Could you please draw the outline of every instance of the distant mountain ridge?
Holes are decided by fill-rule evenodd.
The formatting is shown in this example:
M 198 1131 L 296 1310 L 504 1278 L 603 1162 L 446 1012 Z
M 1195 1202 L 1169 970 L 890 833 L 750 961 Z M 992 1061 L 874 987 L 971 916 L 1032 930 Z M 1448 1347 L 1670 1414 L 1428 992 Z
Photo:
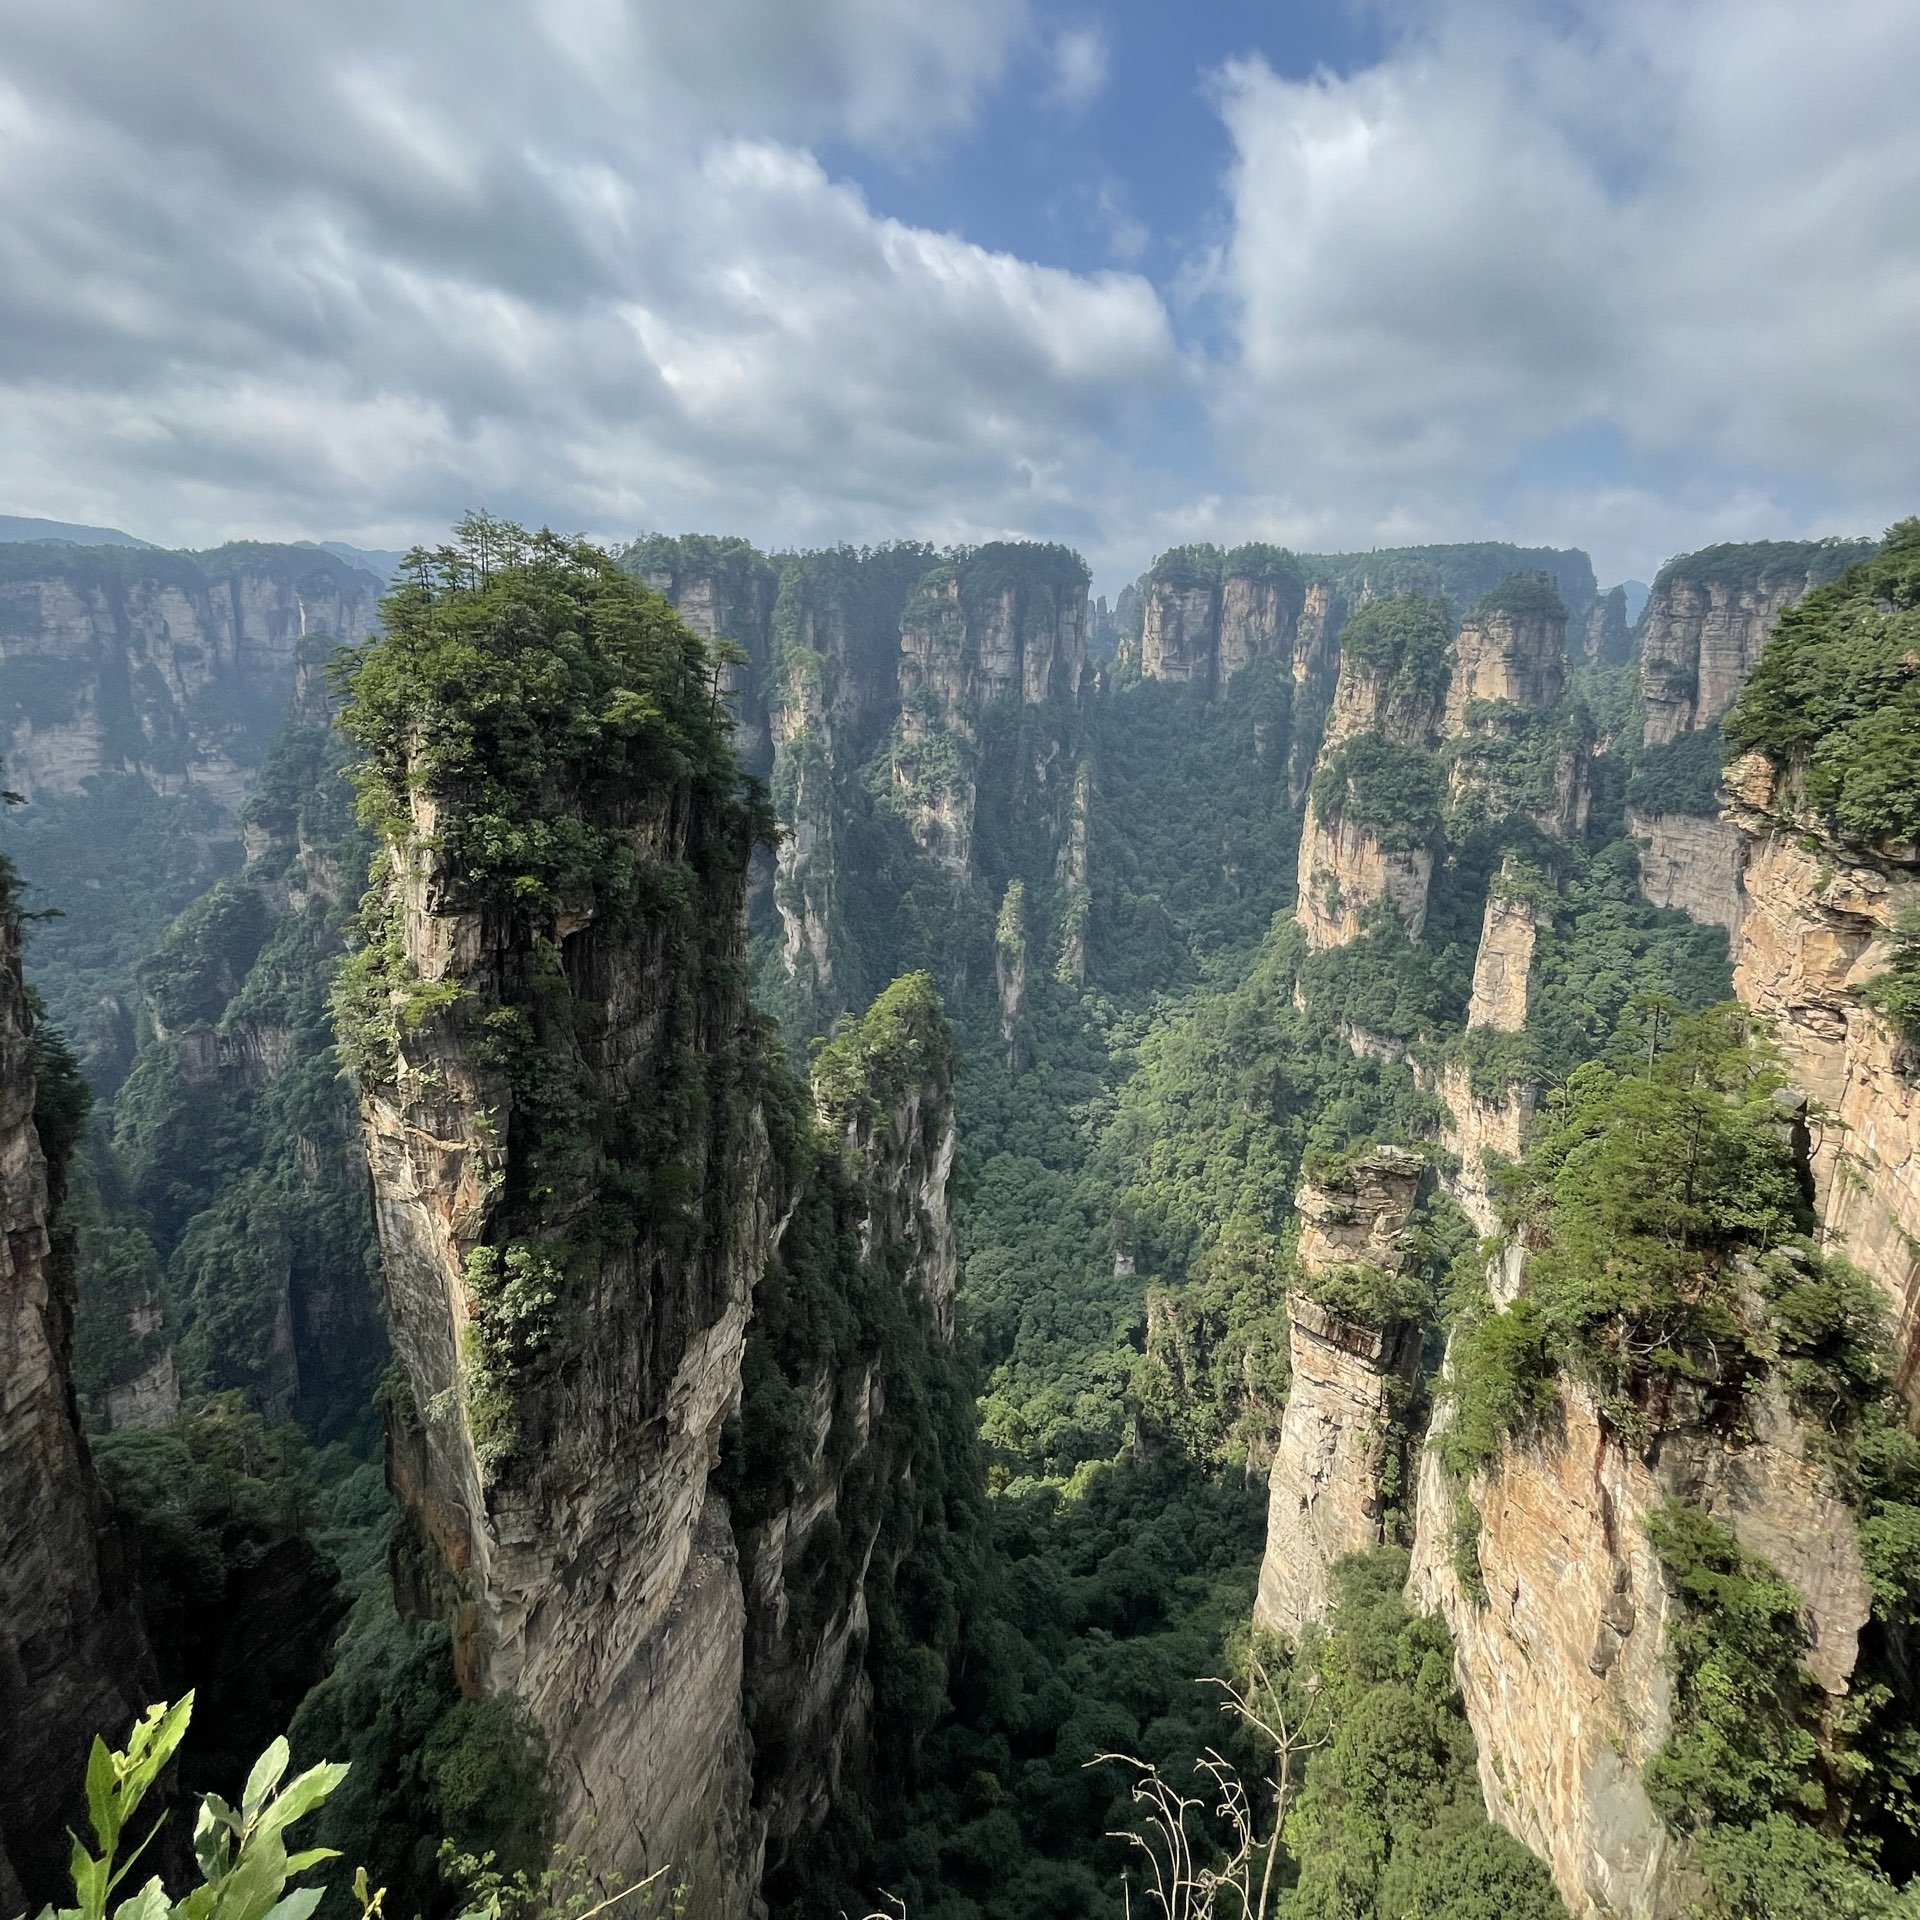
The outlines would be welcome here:
M 0 543 L 51 542 L 82 546 L 121 546 L 140 549 L 152 548 L 155 544 L 117 529 L 27 516 L 0 515 Z

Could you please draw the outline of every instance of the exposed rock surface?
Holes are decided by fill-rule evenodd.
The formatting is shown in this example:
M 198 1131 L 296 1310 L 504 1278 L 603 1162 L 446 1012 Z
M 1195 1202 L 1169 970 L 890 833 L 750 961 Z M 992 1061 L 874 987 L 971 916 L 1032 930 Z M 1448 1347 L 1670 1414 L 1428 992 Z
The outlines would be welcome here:
M 605 1248 L 567 1283 L 579 1291 L 565 1351 L 515 1383 L 516 1448 L 506 1462 L 485 1462 L 463 1382 L 462 1352 L 474 1312 L 468 1257 L 489 1244 L 519 1141 L 509 1086 L 453 1014 L 403 1033 L 392 1081 L 363 1087 L 365 1131 L 394 1342 L 409 1389 L 412 1416 L 389 1422 L 390 1475 L 419 1541 L 415 1599 L 451 1617 L 463 1684 L 518 1695 L 546 1736 L 554 1759 L 563 1837 L 630 1878 L 671 1862 L 696 1915 L 743 1913 L 757 1878 L 750 1807 L 750 1750 L 740 1707 L 745 1612 L 732 1529 L 709 1480 L 735 1397 L 752 1291 L 771 1242 L 777 1197 L 772 1154 L 757 1112 L 732 1121 L 752 1018 L 736 964 L 684 982 L 663 947 L 665 923 L 614 934 L 590 921 L 555 938 L 574 1003 L 594 1011 L 577 1065 L 589 1098 L 643 1107 L 666 1099 L 676 1068 L 663 995 L 678 989 L 704 1042 L 712 1117 L 684 1147 L 700 1229 L 686 1240 L 649 1233 Z M 402 937 L 416 974 L 486 1010 L 519 1003 L 533 953 L 505 916 L 464 909 L 436 846 L 437 805 L 418 795 L 410 837 L 391 851 Z M 660 865 L 684 858 L 690 824 L 681 795 L 652 794 L 630 828 L 635 858 Z M 701 914 L 711 959 L 738 959 L 741 876 L 709 875 Z
M 1734 945 L 1735 986 L 1740 999 L 1766 1019 L 1772 1036 L 1815 1107 L 1814 1173 L 1824 1237 L 1882 1285 L 1893 1313 L 1899 1385 L 1912 1399 L 1920 1373 L 1920 1096 L 1908 1052 L 1885 1020 L 1859 1001 L 1857 991 L 1884 968 L 1895 916 L 1920 899 L 1920 871 L 1906 859 L 1843 847 L 1802 816 L 1788 783 L 1759 755 L 1747 755 L 1727 769 L 1731 816 L 1742 838 L 1744 907 Z
M 1387 1146 L 1361 1156 L 1336 1181 L 1303 1183 L 1296 1202 L 1301 1224 L 1296 1258 L 1304 1287 L 1289 1292 L 1291 1383 L 1270 1474 L 1268 1528 L 1255 1611 L 1258 1626 L 1291 1637 L 1326 1612 L 1333 1562 L 1381 1542 L 1387 1471 L 1404 1439 L 1398 1424 L 1405 1414 L 1420 1345 L 1420 1328 L 1404 1321 L 1380 1328 L 1355 1323 L 1324 1307 L 1309 1291 L 1314 1280 L 1357 1265 L 1397 1273 L 1411 1262 L 1405 1233 L 1425 1165 L 1418 1155 Z
M 1736 937 L 1747 905 L 1743 871 L 1744 845 L 1739 829 L 1727 818 L 1683 814 L 1629 815 L 1626 822 L 1629 834 L 1644 844 L 1640 866 L 1641 888 L 1654 905 L 1682 910 L 1701 923 L 1722 925 Z
M 1410 935 L 1417 939 L 1424 925 L 1434 863 L 1432 848 L 1388 849 L 1368 826 L 1335 813 L 1323 822 L 1310 799 L 1303 822 L 1299 856 L 1299 887 L 1296 915 L 1312 951 L 1342 946 L 1360 936 L 1373 909 L 1383 902 L 1390 906 Z
M 1140 669 L 1148 679 L 1203 686 L 1216 695 L 1224 693 L 1235 674 L 1259 659 L 1282 658 L 1301 666 L 1295 647 L 1307 591 L 1295 565 L 1266 548 L 1242 548 L 1202 566 L 1182 566 L 1177 555 L 1162 561 L 1148 580 L 1142 614 Z M 1306 649 L 1309 654 L 1323 653 L 1330 635 L 1325 596 L 1315 614 Z
M 962 563 L 937 565 L 918 585 L 900 620 L 899 732 L 890 767 L 893 795 L 922 851 L 961 881 L 971 877 L 981 718 L 989 707 L 1009 701 L 1031 708 L 1078 700 L 1086 671 L 1088 574 L 1077 558 L 1055 548 L 985 548 Z M 1046 741 L 1031 772 L 1043 786 L 1051 772 L 1057 742 Z
M 1526 1081 L 1507 1085 L 1491 1098 L 1475 1092 L 1471 1071 L 1466 1061 L 1446 1061 L 1430 1082 L 1445 1112 L 1440 1141 L 1459 1161 L 1458 1170 L 1445 1176 L 1445 1186 L 1483 1237 L 1496 1233 L 1499 1223 L 1487 1158 L 1491 1154 L 1507 1161 L 1518 1161 L 1536 1106 L 1535 1089 Z
M 1467 709 L 1475 702 L 1500 702 L 1534 713 L 1554 707 L 1566 689 L 1567 671 L 1565 616 L 1493 608 L 1464 621 L 1456 635 L 1443 727 L 1449 736 L 1467 731 Z
M 337 642 L 358 641 L 376 624 L 381 581 L 320 549 L 242 544 L 201 556 L 146 550 L 32 546 L 6 550 L 0 578 L 0 738 L 10 785 L 31 797 L 78 793 L 91 776 L 122 769 L 142 773 L 162 792 L 200 789 L 231 815 L 245 796 L 264 743 L 292 690 L 299 659 Z
M 1872 550 L 1870 542 L 1827 541 L 1812 543 L 1766 542 L 1707 550 L 1673 559 L 1657 575 L 1639 625 L 1645 711 L 1644 745 L 1654 748 L 1709 725 L 1726 712 L 1758 660 L 1782 610 Z
M 1475 963 L 1467 1022 L 1468 1029 L 1483 1028 L 1518 1033 L 1526 1026 L 1535 953 L 1542 917 L 1539 907 L 1496 884 L 1488 896 Z
M 1677 1920 L 1702 1891 L 1678 1844 L 1649 1803 L 1640 1775 L 1669 1733 L 1672 1691 L 1665 1661 L 1672 1603 L 1645 1524 L 1668 1499 L 1685 1499 L 1729 1525 L 1747 1551 L 1766 1558 L 1801 1591 L 1812 1644 L 1808 1662 L 1821 1686 L 1844 1695 L 1871 1602 L 1850 1517 L 1825 1480 L 1804 1431 L 1770 1390 L 1754 1401 L 1749 1442 L 1737 1446 L 1714 1431 L 1663 1436 L 1649 1460 L 1620 1442 L 1583 1389 L 1562 1384 L 1556 1409 L 1536 1439 L 1510 1448 L 1458 1496 L 1433 1451 L 1422 1462 L 1410 1597 L 1444 1616 L 1456 1643 L 1456 1670 L 1477 1742 L 1488 1813 L 1547 1861 L 1562 1895 L 1575 1915 Z M 1456 1511 L 1462 1497 L 1479 1513 L 1477 1556 L 1485 1602 L 1461 1589 Z
M 72 1381 L 73 1278 L 70 1248 L 53 1223 L 61 1170 L 48 1167 L 33 1116 L 36 1095 L 29 1011 L 22 982 L 18 912 L 10 899 L 0 911 L 0 1729 L 0 1911 L 30 1911 L 66 1892 L 67 1825 L 81 1826 L 80 1790 L 88 1747 L 95 1733 L 120 1737 L 157 1684 L 122 1554 L 105 1527 L 105 1504 L 80 1429 Z
M 409 1525 L 397 1563 L 406 1602 L 449 1620 L 462 1685 L 524 1701 L 552 1752 L 563 1842 L 628 1879 L 670 1863 L 691 1915 L 735 1920 L 753 1907 L 763 1867 L 819 1816 L 866 1727 L 866 1573 L 895 1489 L 912 1486 L 916 1459 L 884 1421 L 886 1370 L 898 1357 L 864 1321 L 857 1346 L 793 1380 L 811 1410 L 806 1462 L 789 1486 L 746 1485 L 752 1518 L 740 1532 L 715 1476 L 727 1422 L 739 1408 L 754 1291 L 787 1257 L 781 1236 L 803 1207 L 844 1255 L 845 1272 L 811 1268 L 786 1286 L 910 1288 L 936 1345 L 950 1335 L 957 1254 L 947 1197 L 955 1144 L 944 1024 L 911 995 L 892 1005 L 850 1088 L 834 1083 L 836 1146 L 805 1176 L 786 1109 L 771 1129 L 765 1038 L 745 992 L 740 905 L 746 849 L 702 829 L 703 789 L 661 781 L 586 804 L 555 788 L 550 803 L 620 832 L 640 867 L 670 876 L 693 916 L 602 917 L 589 897 L 532 923 L 520 909 L 476 908 L 446 854 L 447 805 L 416 786 L 408 828 L 389 848 L 386 912 L 432 1012 L 397 1027 L 392 1069 L 363 1083 L 364 1127 L 395 1345 L 408 1389 L 389 1426 L 389 1472 Z M 530 1348 L 476 1387 L 491 1261 L 547 1260 Z M 486 1040 L 488 1015 L 516 1010 L 591 1120 L 555 1139 L 551 1117 L 516 1088 Z M 661 1195 L 611 1236 L 592 1230 L 604 1164 L 632 1191 Z M 662 1161 L 639 1158 L 624 1116 L 678 1115 Z M 528 1174 L 559 1146 L 570 1156 L 557 1203 L 529 1195 Z

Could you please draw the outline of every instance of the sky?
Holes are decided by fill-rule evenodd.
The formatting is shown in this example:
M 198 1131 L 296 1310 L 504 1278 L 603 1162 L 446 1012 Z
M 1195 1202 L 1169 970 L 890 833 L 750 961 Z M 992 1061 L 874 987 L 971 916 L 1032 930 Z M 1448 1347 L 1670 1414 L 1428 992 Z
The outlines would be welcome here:
M 1920 506 L 1920 12 L 1909 0 L 404 0 L 0 0 L 0 511 L 110 524 L 167 544 L 300 536 L 404 547 L 473 506 L 614 540 L 643 530 L 741 532 L 763 545 L 1041 537 L 1079 547 L 1111 593 L 1169 544 L 1266 538 L 1311 551 L 1471 537 L 1586 546 L 1606 583 L 1713 540 L 1875 531 Z

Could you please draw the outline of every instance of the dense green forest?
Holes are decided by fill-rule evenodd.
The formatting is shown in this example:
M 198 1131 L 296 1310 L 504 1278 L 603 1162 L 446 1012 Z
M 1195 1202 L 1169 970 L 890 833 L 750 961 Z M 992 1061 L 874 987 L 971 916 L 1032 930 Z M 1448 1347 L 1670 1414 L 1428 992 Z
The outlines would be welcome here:
M 793 1920 L 867 1911 L 883 1889 L 916 1920 L 1034 1920 L 1130 1912 L 1140 1771 L 1193 1794 L 1208 1749 L 1259 1790 L 1258 1864 L 1280 1915 L 1445 1920 L 1562 1912 L 1545 1867 L 1487 1818 L 1445 1624 L 1407 1611 L 1411 1501 L 1398 1489 L 1377 1551 L 1341 1563 L 1326 1625 L 1286 1648 L 1248 1630 L 1288 1368 L 1297 1192 L 1375 1142 L 1412 1145 L 1430 1164 L 1395 1312 L 1427 1323 L 1427 1358 L 1398 1443 L 1444 1391 L 1448 1468 L 1463 1483 L 1577 1377 L 1630 1435 L 1656 1387 L 1704 1383 L 1728 1410 L 1770 1369 L 1824 1425 L 1867 1546 L 1876 1610 L 1853 1721 L 1813 1725 L 1790 1591 L 1690 1508 L 1666 1516 L 1657 1543 L 1681 1599 L 1674 1732 L 1648 1782 L 1664 1817 L 1699 1844 L 1721 1913 L 1884 1913 L 1913 1864 L 1906 1642 L 1920 1591 L 1920 1453 L 1888 1411 L 1885 1330 L 1859 1276 L 1821 1258 L 1777 1115 L 1778 1067 L 1732 1011 L 1726 934 L 1645 904 L 1624 810 L 1676 811 L 1718 764 L 1638 754 L 1635 668 L 1590 666 L 1551 714 L 1486 720 L 1476 759 L 1359 736 L 1305 777 L 1327 693 L 1257 661 L 1217 697 L 1117 668 L 1069 696 L 957 709 L 941 766 L 855 699 L 858 672 L 893 673 L 912 595 L 1067 594 L 1085 576 L 1062 550 L 891 548 L 765 559 L 738 542 L 640 541 L 619 560 L 477 521 L 388 600 L 385 642 L 354 657 L 349 725 L 314 676 L 264 756 L 236 835 L 125 775 L 74 808 L 16 809 L 9 840 L 59 918 L 37 927 L 29 964 L 95 1089 L 70 1181 L 81 1283 L 75 1371 L 93 1423 L 168 1350 L 179 1412 L 94 1437 L 168 1694 L 198 1693 L 176 1740 L 184 1789 L 243 1801 L 251 1758 L 289 1727 L 296 1763 L 345 1762 L 305 1835 L 384 1885 L 390 1915 L 569 1911 L 570 1867 L 542 1886 L 555 1815 L 538 1734 L 509 1700 L 459 1694 L 446 1627 L 396 1607 L 378 1423 L 400 1389 L 380 1335 L 373 1237 L 347 1066 L 378 1073 L 404 1023 L 434 1016 L 391 926 L 353 918 L 381 830 L 405 816 L 419 755 L 469 797 L 446 846 L 496 915 L 552 909 L 586 892 L 636 918 L 688 913 L 633 870 L 614 827 L 620 791 L 669 769 L 697 793 L 701 858 L 720 870 L 825 780 L 836 807 L 832 985 L 789 971 L 773 887 L 756 892 L 750 965 L 786 1055 L 763 1087 L 777 1151 L 803 1196 L 761 1291 L 719 1479 L 743 1526 L 772 1513 L 805 1464 L 807 1368 L 875 1348 L 905 1437 L 848 1495 L 847 1529 L 879 1513 L 888 1550 L 862 1573 L 873 1623 L 874 1755 L 813 1842 L 780 1864 L 767 1894 Z M 1790 611 L 1726 734 L 1800 768 L 1809 801 L 1865 840 L 1888 839 L 1916 813 L 1902 712 L 1914 538 L 1898 528 L 1882 554 Z M 873 1072 L 953 1049 L 961 1332 L 953 1374 L 861 1255 L 851 1196 L 812 1129 Z M 1492 546 L 1299 559 L 1275 549 L 1179 549 L 1156 577 L 1207 585 L 1228 569 L 1375 596 L 1342 642 L 1414 702 L 1443 694 L 1458 607 L 1592 603 L 1590 568 Z M 1451 1198 L 1435 1075 L 1464 1060 L 1476 1091 L 1537 1090 L 1543 1117 L 1501 1204 L 1541 1249 L 1527 1296 L 1494 1312 L 1473 1231 Z M 1430 848 L 1437 874 L 1420 939 L 1385 912 L 1348 946 L 1310 955 L 1291 914 L 1307 796 L 1401 846 Z M 1484 907 L 1494 890 L 1530 906 L 1537 934 L 1526 1030 L 1465 1032 Z M 700 572 L 764 615 L 771 650 L 743 667 L 631 584 Z M 921 852 L 910 804 L 935 774 L 976 798 L 964 873 Z M 522 1044 L 514 1089 L 567 1139 L 653 1125 L 656 1115 L 585 1114 Z M 835 684 L 754 780 L 741 784 L 723 729 Z M 1222 1709 L 1214 1674 L 1307 1731 L 1274 1827 L 1271 1741 Z M 1586 828 L 1556 839 L 1533 816 L 1562 749 L 1593 755 Z M 512 1376 L 518 1271 L 479 1277 L 481 1360 Z M 606 1190 L 593 1217 L 607 1235 L 655 1196 Z M 354 1914 L 350 1875 L 327 1870 L 326 1914 Z M 849 639 L 838 665 L 812 647 L 831 610 Z M 587 800 L 561 829 L 545 810 L 558 788 Z M 894 1484 L 907 1457 L 938 1465 L 909 1495 Z M 1206 1801 L 1202 1855 L 1232 1851 Z

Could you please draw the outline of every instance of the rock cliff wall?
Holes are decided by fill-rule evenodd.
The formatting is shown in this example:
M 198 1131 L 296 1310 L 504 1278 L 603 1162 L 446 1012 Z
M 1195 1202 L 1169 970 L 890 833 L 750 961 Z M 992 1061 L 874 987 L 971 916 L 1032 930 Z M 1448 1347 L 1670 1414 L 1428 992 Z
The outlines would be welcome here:
M 1565 691 L 1568 672 L 1565 611 L 1495 605 L 1476 610 L 1464 620 L 1453 641 L 1453 662 L 1442 729 L 1450 736 L 1468 731 L 1468 708 L 1477 703 L 1504 703 L 1533 713 L 1553 707 Z
M 1389 850 L 1369 827 L 1337 813 L 1323 821 L 1310 799 L 1302 825 L 1296 916 L 1311 952 L 1344 945 L 1361 936 L 1376 906 L 1388 905 L 1415 940 L 1423 930 L 1435 858 L 1430 846 Z
M 1304 1183 L 1297 1198 L 1300 1226 L 1296 1258 L 1301 1283 L 1288 1294 L 1292 1378 L 1270 1474 L 1268 1530 L 1255 1609 L 1256 1625 L 1295 1638 L 1306 1623 L 1323 1617 L 1329 1601 L 1331 1567 L 1340 1557 L 1380 1543 L 1390 1482 L 1398 1461 L 1422 1329 L 1402 1318 L 1370 1325 L 1313 1296 L 1314 1286 L 1361 1267 L 1377 1274 L 1401 1274 L 1412 1262 L 1406 1231 L 1425 1165 L 1418 1155 L 1389 1146 L 1361 1156 L 1335 1180 Z
M 1562 1382 L 1554 1410 L 1534 1440 L 1511 1447 L 1464 1489 L 1453 1487 L 1436 1452 L 1423 1457 L 1410 1597 L 1444 1616 L 1456 1643 L 1456 1672 L 1475 1733 L 1488 1814 L 1546 1859 L 1573 1914 L 1671 1920 L 1688 1911 L 1703 1887 L 1648 1799 L 1640 1774 L 1669 1734 L 1672 1690 L 1667 1665 L 1672 1602 L 1646 1523 L 1665 1502 L 1680 1499 L 1729 1525 L 1745 1550 L 1768 1561 L 1800 1591 L 1810 1636 L 1809 1669 L 1836 1704 L 1845 1695 L 1871 1604 L 1851 1516 L 1834 1494 L 1810 1437 L 1772 1388 L 1754 1398 L 1743 1443 L 1710 1429 L 1662 1434 L 1648 1455 L 1624 1444 L 1582 1388 Z M 1459 1570 L 1464 1556 L 1476 1566 L 1482 1593 L 1467 1591 Z
M 73 1277 L 70 1246 L 55 1222 L 64 1168 L 49 1166 L 37 1125 L 33 1023 L 22 980 L 18 910 L 10 896 L 0 906 L 0 1727 L 0 1910 L 27 1911 L 66 1892 L 67 1825 L 81 1826 L 80 1785 L 93 1735 L 120 1736 L 157 1687 L 126 1566 L 105 1525 L 104 1502 L 80 1430 L 72 1379 Z
M 140 772 L 161 792 L 204 791 L 228 816 L 236 813 L 293 687 L 298 660 L 333 642 L 358 641 L 375 626 L 383 582 L 320 549 L 243 543 L 203 554 L 39 546 L 0 547 L 0 732 L 11 785 L 31 797 L 77 793 L 93 775 L 120 770 Z
M 1894 1320 L 1899 1384 L 1911 1401 L 1920 1382 L 1920 1095 L 1908 1051 L 1887 1021 L 1859 1000 L 1858 991 L 1886 967 L 1894 919 L 1920 900 L 1920 864 L 1844 846 L 1803 815 L 1789 780 L 1757 753 L 1730 765 L 1727 777 L 1731 819 L 1741 837 L 1741 913 L 1733 951 L 1736 992 L 1762 1018 L 1816 1110 L 1813 1165 L 1823 1230 L 1828 1242 L 1874 1278 L 1886 1293 Z
M 1723 925 L 1731 936 L 1738 935 L 1747 904 L 1744 876 L 1744 844 L 1738 828 L 1725 817 L 1668 813 L 1643 816 L 1630 812 L 1626 822 L 1629 835 L 1643 843 L 1640 867 L 1641 888 L 1654 905 L 1679 909 L 1702 923 Z
M 592 573 L 559 608 L 576 676 L 620 669 L 644 680 L 679 749 L 664 760 L 621 736 L 556 765 L 513 806 L 593 857 L 550 892 L 494 883 L 471 838 L 471 778 L 418 748 L 459 688 L 380 682 L 393 729 L 356 704 L 347 721 L 372 743 L 389 844 L 346 1001 L 393 1335 L 406 1386 L 389 1421 L 389 1475 L 406 1517 L 395 1573 L 406 1603 L 450 1622 L 461 1685 L 524 1702 L 552 1753 L 562 1838 L 613 1876 L 670 1866 L 692 1916 L 747 1914 L 763 1871 L 814 1820 L 864 1733 L 870 1572 L 889 1505 L 925 1471 L 924 1434 L 889 1414 L 908 1356 L 944 1353 L 956 1260 L 946 1192 L 953 1154 L 950 1046 L 926 981 L 903 982 L 820 1058 L 825 1143 L 791 1091 L 746 994 L 741 895 L 755 823 L 700 679 L 709 667 L 676 624 L 644 609 L 602 649 L 596 608 L 633 590 Z M 513 777 L 499 748 L 479 741 L 473 764 Z M 909 1549 L 912 1526 L 894 1522 L 892 1554 Z
M 1645 718 L 1644 745 L 1656 748 L 1709 725 L 1727 711 L 1759 657 L 1782 609 L 1872 550 L 1872 543 L 1834 540 L 1818 542 L 1763 542 L 1713 548 L 1671 560 L 1657 575 L 1639 627 Z
M 1302 637 L 1302 621 L 1309 589 L 1292 557 L 1270 547 L 1248 546 L 1223 554 L 1211 548 L 1178 549 L 1161 557 L 1147 578 L 1142 615 L 1140 666 L 1145 678 L 1203 687 L 1217 697 L 1225 693 L 1235 675 L 1259 659 L 1282 659 L 1305 671 L 1323 662 L 1330 637 L 1329 607 L 1325 591 Z
M 973 836 L 986 743 L 982 732 L 991 710 L 1011 706 L 1069 712 L 1079 700 L 1086 673 L 1088 573 L 1077 557 L 1058 548 L 990 546 L 935 568 L 920 581 L 901 616 L 897 730 L 889 758 L 891 795 L 921 851 L 962 885 L 974 875 Z M 1041 726 L 1008 743 L 1015 763 L 994 770 L 1016 790 L 993 796 L 1001 805 L 1019 805 L 1024 786 L 1059 785 L 1057 761 L 1066 744 L 1060 729 Z

